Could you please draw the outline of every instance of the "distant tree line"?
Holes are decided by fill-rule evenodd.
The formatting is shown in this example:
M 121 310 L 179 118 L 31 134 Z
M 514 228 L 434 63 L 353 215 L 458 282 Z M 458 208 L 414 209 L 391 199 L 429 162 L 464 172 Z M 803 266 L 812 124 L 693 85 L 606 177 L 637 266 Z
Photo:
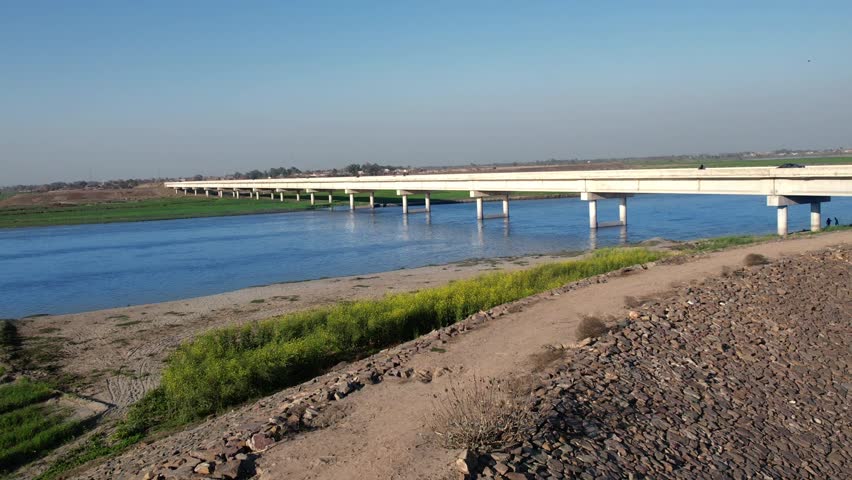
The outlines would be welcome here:
M 370 176 L 399 173 L 408 171 L 405 167 L 375 164 L 370 162 L 362 164 L 353 163 L 340 170 L 336 168 L 329 170 L 313 170 L 303 171 L 295 167 L 285 168 L 271 168 L 267 170 L 259 170 L 257 169 L 246 172 L 236 172 L 228 177 L 236 179 L 254 179 L 295 177 L 309 175 L 334 176 L 357 176 L 361 175 Z M 197 175 L 193 179 L 202 180 L 203 176 Z
M 118 180 L 98 181 L 84 181 L 84 180 L 69 182 L 54 182 L 46 184 L 18 185 L 3 187 L 1 191 L 12 192 L 43 192 L 60 190 L 83 189 L 126 189 L 133 188 L 141 184 L 159 181 L 159 179 L 116 179 Z

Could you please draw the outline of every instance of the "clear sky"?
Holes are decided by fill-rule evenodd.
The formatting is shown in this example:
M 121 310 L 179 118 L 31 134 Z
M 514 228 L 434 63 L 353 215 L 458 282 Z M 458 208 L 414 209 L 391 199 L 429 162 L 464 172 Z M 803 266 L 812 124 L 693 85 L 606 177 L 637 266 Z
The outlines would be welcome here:
M 852 146 L 852 3 L 848 1 L 594 1 L 344 1 L 288 2 L 0 0 L 0 185 L 61 180 L 221 174 L 252 169 L 294 165 L 306 169 L 370 162 L 410 165 L 435 165 L 751 150 Z

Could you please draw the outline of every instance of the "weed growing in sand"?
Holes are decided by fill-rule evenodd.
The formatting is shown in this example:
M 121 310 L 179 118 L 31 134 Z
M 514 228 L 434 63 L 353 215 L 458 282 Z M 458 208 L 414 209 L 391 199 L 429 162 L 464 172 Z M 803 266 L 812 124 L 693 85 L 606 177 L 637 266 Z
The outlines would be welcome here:
M 744 264 L 747 266 L 752 266 L 765 265 L 770 263 L 768 258 L 763 255 L 754 253 L 749 253 L 744 259 Z
M 434 404 L 433 429 L 440 442 L 445 448 L 456 449 L 467 449 L 478 452 L 498 449 L 527 438 L 534 424 L 529 395 L 524 395 L 505 380 L 474 378 L 466 383 L 453 383 Z
M 576 337 L 579 342 L 588 338 L 596 338 L 606 333 L 610 330 L 603 321 L 596 317 L 586 316 L 581 321 L 576 330 Z

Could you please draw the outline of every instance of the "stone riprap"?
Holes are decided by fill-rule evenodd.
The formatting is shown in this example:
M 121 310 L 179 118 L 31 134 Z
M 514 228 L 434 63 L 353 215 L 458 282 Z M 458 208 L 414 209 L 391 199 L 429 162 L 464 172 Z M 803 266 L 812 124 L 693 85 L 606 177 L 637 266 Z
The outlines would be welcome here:
M 534 435 L 525 443 L 475 458 L 469 468 L 473 477 L 520 478 L 848 478 L 852 468 L 852 292 L 850 288 L 852 248 L 847 246 L 780 260 L 765 266 L 745 267 L 695 286 L 680 288 L 669 297 L 646 301 L 613 331 L 576 348 L 566 349 L 565 355 L 541 374 L 545 384 L 532 392 L 541 420 Z

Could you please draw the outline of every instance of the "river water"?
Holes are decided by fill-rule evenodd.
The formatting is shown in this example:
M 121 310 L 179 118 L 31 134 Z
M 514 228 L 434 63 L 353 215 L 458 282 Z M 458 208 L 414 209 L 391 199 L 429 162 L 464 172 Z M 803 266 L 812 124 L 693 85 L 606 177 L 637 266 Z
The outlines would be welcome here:
M 45 313 L 56 314 L 166 301 L 224 292 L 257 285 L 349 275 L 356 275 L 478 258 L 560 252 L 633 243 L 656 237 L 681 240 L 736 234 L 759 234 L 775 232 L 776 212 L 762 196 L 645 195 L 628 199 L 628 226 L 603 228 L 589 232 L 587 203 L 575 198 L 511 202 L 511 220 L 491 219 L 477 223 L 474 204 L 434 205 L 432 215 L 412 214 L 406 220 L 398 207 L 350 211 L 344 208 L 303 212 L 131 223 L 30 228 L 0 230 L 0 318 L 13 318 Z M 852 198 L 837 198 L 823 205 L 823 216 L 837 216 L 846 225 L 852 212 Z M 790 206 L 790 232 L 809 227 L 809 206 Z M 598 203 L 599 222 L 617 220 L 618 200 L 606 200 Z M 486 214 L 500 213 L 500 202 L 486 203 Z

